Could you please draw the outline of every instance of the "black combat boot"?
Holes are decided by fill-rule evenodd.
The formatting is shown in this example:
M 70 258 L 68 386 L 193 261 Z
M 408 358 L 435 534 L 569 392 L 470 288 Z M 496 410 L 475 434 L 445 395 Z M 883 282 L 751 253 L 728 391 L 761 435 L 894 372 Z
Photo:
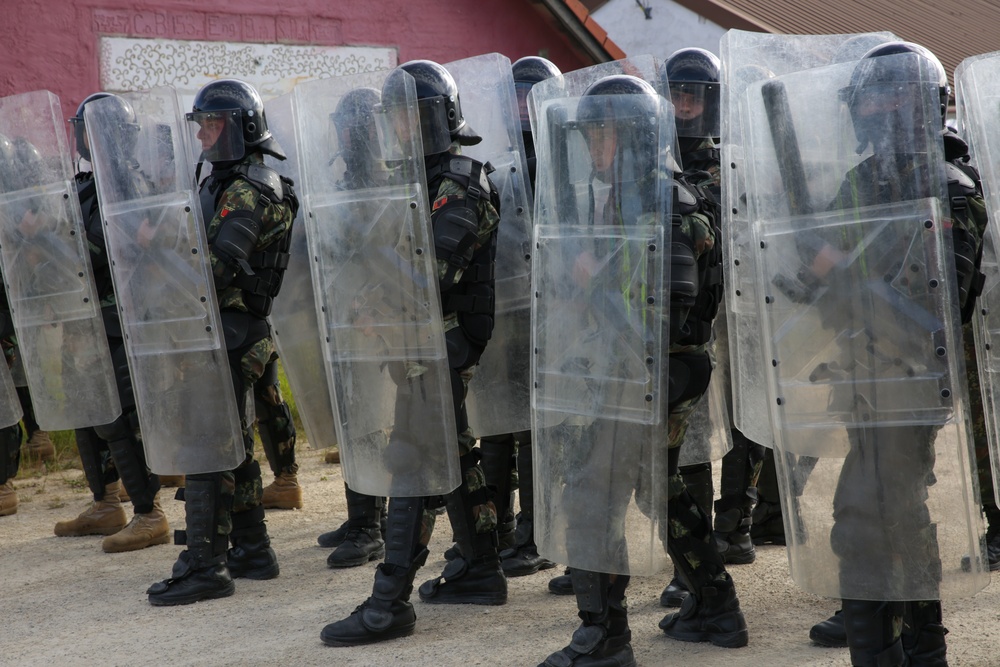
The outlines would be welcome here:
M 819 645 L 827 647 L 838 648 L 844 648 L 848 646 L 843 614 L 841 610 L 837 610 L 833 616 L 812 626 L 809 633 L 810 640 Z
M 448 562 L 440 577 L 425 582 L 419 587 L 418 594 L 423 602 L 438 604 L 458 604 L 501 605 L 507 602 L 507 582 L 500 565 L 495 529 L 488 533 L 477 533 L 472 508 L 485 503 L 485 488 L 470 494 L 464 481 L 460 488 L 448 495 L 447 506 L 449 519 L 461 550 L 461 555 Z
M 723 578 L 701 588 L 696 594 L 687 597 L 678 612 L 668 614 L 658 625 L 669 638 L 688 642 L 709 642 L 717 646 L 728 648 L 736 648 L 746 646 L 748 642 L 748 632 L 731 577 L 726 572 Z
M 416 572 L 426 561 L 428 550 L 419 542 L 422 531 L 423 514 L 426 503 L 425 498 L 401 497 L 390 499 L 388 509 L 385 562 L 377 567 L 372 595 L 346 618 L 328 625 L 321 631 L 321 641 L 330 646 L 352 646 L 379 642 L 412 634 L 417 617 L 409 600 Z
M 549 592 L 558 595 L 571 595 L 574 593 L 571 575 L 573 571 L 568 566 L 564 571 L 564 575 L 559 575 L 549 580 L 548 585 Z
M 786 542 L 776 470 L 772 452 L 769 450 L 762 467 L 758 483 L 757 501 L 751 513 L 751 522 L 750 533 L 753 545 L 775 544 L 784 546 Z
M 515 547 L 500 552 L 501 565 L 506 576 L 511 577 L 524 576 L 555 567 L 555 563 L 539 555 L 533 533 L 533 468 L 530 436 L 530 432 L 516 435 L 519 445 L 517 462 L 519 478 L 518 491 L 521 511 L 517 516 L 517 526 L 515 532 Z
M 949 631 L 942 624 L 941 601 L 914 601 L 906 603 L 901 639 L 907 667 L 947 667 L 946 655 L 947 651 L 945 636 Z
M 385 551 L 384 533 L 380 525 L 380 518 L 384 508 L 384 499 L 357 493 L 347 488 L 346 492 L 348 509 L 348 530 L 343 540 L 327 558 L 327 567 L 338 568 L 359 566 L 384 557 Z
M 186 544 L 187 548 L 179 556 L 174 566 L 170 578 L 152 585 L 147 591 L 149 602 L 155 606 L 168 606 L 189 604 L 203 600 L 232 596 L 236 589 L 226 564 L 226 536 L 218 534 L 217 525 L 220 500 L 218 479 L 192 479 L 188 477 L 184 491 L 187 530 L 175 532 L 175 541 L 179 544 Z
M 895 628 L 902 624 L 897 620 L 902 613 L 902 603 L 843 599 L 842 604 L 842 612 L 853 667 L 903 667 L 906 663 L 901 639 L 895 632 Z
M 713 503 L 714 493 L 711 464 L 703 463 L 690 466 L 684 466 L 679 469 L 688 491 L 705 515 L 710 517 Z M 662 592 L 660 598 L 660 605 L 669 608 L 680 607 L 690 593 L 678 575 L 676 567 L 671 580 Z
M 611 575 L 574 569 L 572 573 L 582 623 L 573 634 L 570 644 L 559 651 L 550 655 L 539 667 L 634 667 L 636 663 L 631 645 L 631 634 L 628 623 L 624 592 L 630 578 L 624 575 L 617 575 L 614 582 L 609 581 Z
M 683 489 L 668 499 L 668 514 L 671 518 L 667 549 L 683 582 L 690 593 L 681 606 L 679 611 L 665 616 L 659 626 L 667 636 L 677 640 L 693 642 L 709 642 L 719 647 L 734 648 L 745 646 L 748 642 L 748 632 L 731 577 L 726 571 L 711 535 L 711 524 L 706 514 L 687 490 Z
M 344 521 L 338 529 L 320 534 L 317 538 L 317 542 L 321 547 L 328 548 L 335 548 L 341 544 L 345 539 L 351 527 L 350 512 L 350 494 L 354 493 L 345 485 L 345 494 L 348 499 L 348 511 L 349 515 L 348 520 Z M 386 500 L 384 497 L 377 497 L 376 500 L 379 504 L 380 510 L 380 518 L 379 523 L 380 531 L 380 535 L 383 541 L 385 540 L 386 526 L 387 519 Z
M 246 511 L 232 514 L 233 527 L 230 537 L 233 546 L 227 551 L 227 564 L 232 577 L 259 580 L 273 579 L 279 575 L 280 570 L 276 555 L 271 546 L 264 522 L 264 510 L 261 505 Z

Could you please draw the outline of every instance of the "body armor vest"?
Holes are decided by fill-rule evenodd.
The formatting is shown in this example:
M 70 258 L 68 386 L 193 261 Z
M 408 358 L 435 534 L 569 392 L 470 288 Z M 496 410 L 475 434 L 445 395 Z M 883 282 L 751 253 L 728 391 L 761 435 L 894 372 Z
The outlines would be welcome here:
M 484 348 L 492 335 L 494 322 L 495 296 L 494 264 L 497 244 L 497 234 L 494 230 L 488 243 L 475 250 L 468 266 L 457 283 L 442 292 L 442 312 L 446 315 L 456 312 L 460 329 L 472 343 Z M 426 165 L 428 190 L 431 201 L 436 200 L 439 187 L 445 178 L 453 180 L 465 189 L 465 197 L 447 202 L 445 206 L 457 205 L 468 208 L 474 219 L 479 220 L 478 205 L 485 195 L 499 213 L 499 193 L 487 176 L 494 170 L 489 164 L 484 165 L 468 157 L 445 153 L 428 159 Z
M 252 216 L 259 226 L 266 209 L 272 202 L 288 201 L 292 207 L 293 221 L 298 209 L 298 200 L 294 193 L 292 181 L 264 165 L 240 163 L 232 167 L 213 171 L 201 186 L 199 195 L 206 226 L 216 212 L 219 198 L 237 178 L 242 178 L 252 184 L 259 194 Z M 279 293 L 284 273 L 290 259 L 291 225 L 286 233 L 269 248 L 252 252 L 230 285 L 243 290 L 243 301 L 250 313 L 262 319 L 268 316 L 272 307 L 274 297 Z
M 712 324 L 716 316 L 723 297 L 721 235 L 718 223 L 720 211 L 718 201 L 709 189 L 688 183 L 681 174 L 675 181 L 673 212 L 671 275 L 671 342 L 683 345 L 699 345 L 709 342 L 712 332 Z M 713 230 L 716 240 L 712 247 L 695 260 L 693 241 L 679 230 L 682 216 L 699 213 L 706 217 Z

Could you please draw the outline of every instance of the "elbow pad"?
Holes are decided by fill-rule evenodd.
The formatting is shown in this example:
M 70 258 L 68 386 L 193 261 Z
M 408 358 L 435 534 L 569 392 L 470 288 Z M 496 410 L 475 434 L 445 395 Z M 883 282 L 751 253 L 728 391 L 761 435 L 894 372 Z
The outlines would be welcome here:
M 216 275 L 217 287 L 224 287 L 228 285 L 239 271 L 249 275 L 254 274 L 247 260 L 257 244 L 261 231 L 260 221 L 255 220 L 251 211 L 244 210 L 231 212 L 223 224 L 211 246 L 211 250 L 222 262 L 226 267 L 225 276 Z
M 445 204 L 434 211 L 432 222 L 436 256 L 437 260 L 446 262 L 449 266 L 441 280 L 441 290 L 446 290 L 453 285 L 458 271 L 463 271 L 470 265 L 478 240 L 479 222 L 475 211 L 468 207 L 464 198 Z

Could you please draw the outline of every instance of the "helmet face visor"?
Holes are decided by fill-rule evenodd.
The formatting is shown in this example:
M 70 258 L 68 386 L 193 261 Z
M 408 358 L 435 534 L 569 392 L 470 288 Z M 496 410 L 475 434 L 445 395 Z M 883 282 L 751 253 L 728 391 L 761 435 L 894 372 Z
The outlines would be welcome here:
M 678 137 L 695 137 L 710 138 L 720 136 L 720 126 L 718 110 L 719 88 L 718 83 L 685 82 L 669 83 L 671 101 L 674 107 Z
M 215 111 L 199 111 L 187 113 L 185 117 L 189 123 L 193 137 L 192 146 L 200 150 L 203 159 L 212 162 L 232 161 L 242 159 L 246 152 L 243 136 L 240 108 Z

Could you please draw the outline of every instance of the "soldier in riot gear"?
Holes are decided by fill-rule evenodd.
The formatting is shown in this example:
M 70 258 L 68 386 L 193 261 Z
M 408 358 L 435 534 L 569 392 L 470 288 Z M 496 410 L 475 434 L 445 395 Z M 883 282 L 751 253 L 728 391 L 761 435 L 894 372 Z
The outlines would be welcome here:
M 344 164 L 344 189 L 351 190 L 374 186 L 379 177 L 375 169 L 376 159 L 371 153 L 376 127 L 373 114 L 380 99 L 379 91 L 365 86 L 351 91 L 343 96 L 330 116 L 332 128 L 336 133 L 340 150 L 331 162 L 341 159 Z M 334 568 L 358 566 L 385 556 L 386 498 L 354 492 L 345 482 L 348 518 L 338 529 L 321 534 L 317 539 L 320 546 L 335 549 L 327 558 L 328 566 Z
M 508 590 L 497 550 L 496 511 L 488 492 L 464 404 L 468 380 L 493 331 L 493 269 L 499 201 L 498 193 L 488 177 L 490 167 L 460 155 L 460 147 L 481 141 L 463 117 L 458 88 L 447 70 L 435 62 L 420 60 L 403 64 L 384 80 L 381 105 L 390 108 L 406 74 L 415 81 L 422 142 L 444 324 L 451 388 L 460 454 L 461 486 L 443 498 L 397 497 L 389 498 L 385 562 L 377 568 L 372 595 L 347 618 L 325 626 L 320 636 L 323 642 L 337 647 L 371 643 L 412 634 L 416 619 L 409 599 L 417 570 L 425 561 L 435 518 L 434 509 L 445 505 L 462 555 L 449 563 L 441 578 L 423 583 L 418 594 L 427 603 L 505 604 Z M 411 361 L 389 369 L 397 386 L 395 422 L 385 456 L 407 457 L 412 448 L 408 440 L 420 437 L 419 415 L 411 414 L 413 400 L 409 398 L 424 370 Z M 398 135 L 408 134 L 409 126 L 391 128 Z
M 699 48 L 684 48 L 673 53 L 664 64 L 661 85 L 668 87 L 675 110 L 678 140 L 684 171 L 684 180 L 698 189 L 716 226 L 721 222 L 719 168 L 719 150 L 715 145 L 720 129 L 720 62 L 714 54 Z M 720 499 L 715 502 L 714 539 L 726 563 L 740 564 L 753 562 L 755 555 L 750 537 L 751 515 L 756 499 L 756 481 L 764 454 L 764 447 L 748 439 L 734 426 L 731 430 L 733 448 L 722 460 Z M 702 297 L 706 312 L 701 322 L 710 322 L 722 298 L 721 243 L 713 249 L 714 256 L 706 259 L 703 269 L 706 273 L 702 283 Z M 679 468 L 688 488 L 710 517 L 714 493 L 710 461 Z M 676 575 L 660 596 L 663 606 L 680 606 L 687 594 Z M 690 342 L 702 339 L 709 333 L 702 324 Z
M 128 551 L 169 542 L 169 526 L 158 499 L 159 479 L 149 471 L 139 432 L 137 409 L 127 361 L 99 204 L 95 177 L 93 171 L 82 171 L 76 174 L 76 182 L 91 259 L 122 410 L 122 414 L 109 424 L 77 429 L 75 435 L 87 482 L 94 496 L 93 504 L 75 519 L 57 522 L 54 530 L 57 536 L 100 534 L 108 535 L 101 545 L 106 552 Z M 69 121 L 73 128 L 77 151 L 81 161 L 92 161 L 83 113 L 85 107 L 94 101 L 109 98 L 113 101 L 116 123 L 126 134 L 122 142 L 122 153 L 115 158 L 132 170 L 129 187 L 151 192 L 153 186 L 138 168 L 134 154 L 139 128 L 132 106 L 124 98 L 106 93 L 96 93 L 86 98 Z M 123 483 L 136 513 L 127 525 L 120 498 Z
M 679 613 L 669 615 L 659 624 L 668 636 L 685 641 L 710 641 L 718 646 L 739 647 L 747 643 L 747 630 L 732 583 L 712 540 L 710 521 L 682 482 L 677 468 L 686 420 L 708 386 L 712 368 L 706 349 L 707 339 L 696 345 L 681 345 L 697 323 L 698 261 L 713 249 L 716 232 L 707 217 L 681 207 L 671 220 L 672 269 L 670 283 L 669 327 L 663 335 L 670 340 L 669 382 L 664 381 L 664 431 L 671 433 L 667 451 L 663 454 L 670 479 L 667 505 L 670 527 L 658 523 L 661 539 L 693 593 Z M 630 75 L 613 75 L 592 83 L 579 101 L 575 123 L 584 138 L 591 165 L 589 214 L 591 225 L 658 225 L 656 202 L 672 175 L 659 169 L 654 122 L 660 112 L 660 98 L 648 83 Z M 573 566 L 570 575 L 583 622 L 568 646 L 546 658 L 544 665 L 634 665 L 625 602 L 629 576 L 591 571 Z M 576 516 L 572 509 L 591 485 L 596 494 L 608 473 L 604 456 L 600 461 L 584 461 L 571 467 L 579 470 L 579 480 L 566 478 L 562 501 L 568 510 L 567 554 L 580 550 L 616 554 L 627 553 L 624 537 L 624 512 L 633 489 L 612 481 L 608 526 L 586 529 L 581 523 L 596 524 L 594 516 Z M 579 434 L 564 454 L 597 452 L 598 442 L 613 449 L 608 455 L 614 467 L 632 471 L 637 503 L 645 514 L 661 512 L 650 504 L 650 490 L 642 487 L 638 450 L 663 441 L 659 434 L 649 443 L 649 427 L 600 416 L 573 428 L 568 420 L 559 427 Z M 601 266 L 589 251 L 582 252 L 573 263 L 572 280 L 585 289 Z M 656 302 L 640 296 L 647 293 L 647 285 L 627 286 L 612 298 L 636 302 L 623 308 L 623 317 L 639 304 Z M 599 189 L 595 181 L 611 185 L 603 208 L 594 200 Z M 593 540 L 603 529 L 612 531 L 605 545 Z M 689 190 L 681 196 L 686 204 L 696 201 Z M 585 376 L 601 375 L 592 368 Z
M 813 628 L 809 636 L 819 643 L 830 644 L 843 635 L 854 665 L 947 665 L 940 599 L 909 600 L 905 590 L 935 591 L 942 580 L 942 542 L 928 508 L 928 498 L 953 481 L 947 472 L 935 471 L 935 445 L 941 425 L 937 422 L 895 425 L 881 423 L 877 373 L 891 374 L 877 357 L 901 341 L 878 339 L 878 333 L 869 333 L 873 341 L 863 350 L 842 341 L 843 360 L 822 366 L 834 370 L 837 363 L 851 363 L 856 370 L 852 381 L 831 394 L 831 410 L 841 410 L 852 401 L 855 423 L 871 422 L 871 426 L 847 426 L 848 449 L 833 498 L 833 526 L 829 544 L 840 561 L 840 586 L 874 595 L 896 595 L 886 599 L 843 599 L 841 612 Z M 959 312 L 967 322 L 983 282 L 977 264 L 986 218 L 977 172 L 969 165 L 966 143 L 943 125 L 950 92 L 944 68 L 933 54 L 919 45 L 894 41 L 869 50 L 854 67 L 850 82 L 841 92 L 857 141 L 856 153 L 868 156 L 846 174 L 830 209 L 847 211 L 929 197 L 927 184 L 936 184 L 939 165 L 928 162 L 925 155 L 944 155 L 951 223 Z M 799 241 L 799 251 L 813 277 L 799 271 L 799 281 L 839 286 L 845 294 L 866 270 L 865 260 L 874 261 L 878 247 L 873 242 L 863 244 L 858 232 L 845 229 L 838 236 L 818 230 Z M 829 325 L 842 327 L 843 311 L 862 322 L 849 322 L 856 331 L 870 315 L 861 308 L 872 298 L 866 293 L 856 311 L 842 310 L 835 297 L 826 299 L 822 315 Z M 903 346 L 896 365 L 930 362 L 924 359 L 910 361 Z M 944 347 L 911 349 L 939 358 Z M 895 336 L 919 339 L 924 332 L 917 328 L 916 334 L 895 332 Z M 850 263 L 847 256 L 862 251 L 861 259 Z M 929 145 L 943 137 L 943 151 Z M 933 226 L 933 222 L 916 220 L 912 225 Z
M 481 437 L 480 442 L 483 453 L 482 463 L 487 482 L 498 490 L 494 499 L 498 516 L 502 566 L 506 576 L 523 576 L 554 567 L 554 563 L 538 555 L 533 533 L 533 476 L 531 460 L 531 431 L 526 430 L 516 433 Z M 534 189 L 536 157 L 527 106 L 527 95 L 536 83 L 560 75 L 559 69 L 548 60 L 537 56 L 526 56 L 510 65 L 518 103 L 521 129 L 528 165 L 528 174 Z M 515 491 L 519 493 L 520 510 L 515 523 L 513 497 Z
M 176 605 L 232 595 L 235 589 L 232 578 L 269 579 L 279 575 L 279 566 L 267 532 L 261 502 L 261 469 L 253 454 L 253 431 L 247 417 L 248 389 L 265 384 L 269 365 L 277 358 L 266 318 L 279 291 L 284 269 L 287 265 L 290 230 L 299 204 L 289 181 L 264 164 L 265 154 L 282 160 L 286 156 L 268 129 L 262 100 L 253 86 L 239 80 L 218 80 L 201 88 L 186 119 L 197 124 L 203 159 L 212 163 L 212 173 L 201 183 L 200 191 L 211 260 L 245 450 L 245 459 L 235 470 L 187 475 L 185 494 L 187 522 L 186 547 L 174 565 L 172 577 L 149 588 L 149 601 L 155 605 Z M 279 395 L 269 390 L 265 407 L 277 412 L 272 418 L 285 414 Z

